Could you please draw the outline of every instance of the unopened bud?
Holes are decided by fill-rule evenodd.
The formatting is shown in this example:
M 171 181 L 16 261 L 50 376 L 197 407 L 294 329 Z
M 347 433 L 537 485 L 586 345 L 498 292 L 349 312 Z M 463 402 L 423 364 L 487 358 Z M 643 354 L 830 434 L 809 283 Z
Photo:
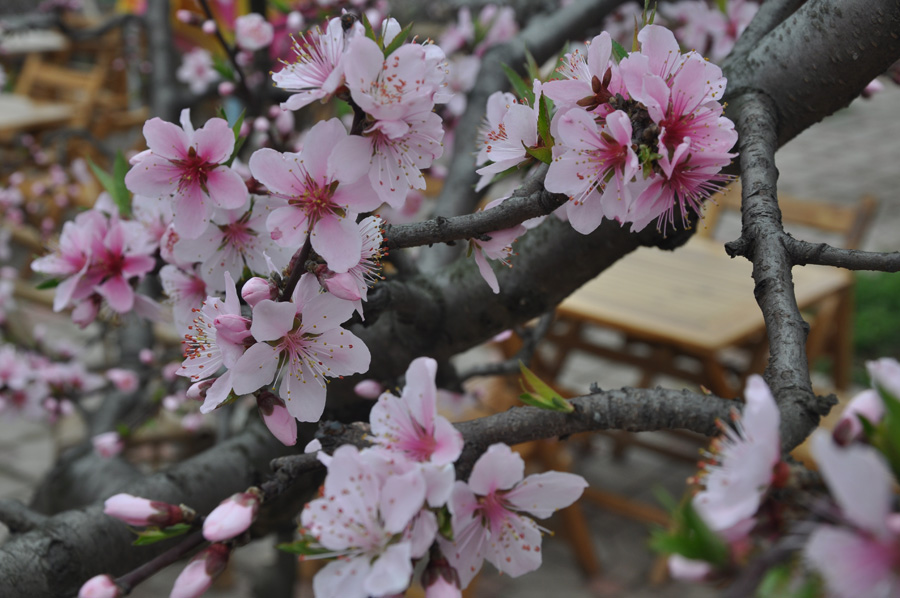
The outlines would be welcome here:
M 303 26 L 304 22 L 304 18 L 302 14 L 298 11 L 293 11 L 288 14 L 286 22 L 286 27 L 289 32 L 299 32 Z
M 383 393 L 383 386 L 375 380 L 371 379 L 366 379 L 361 381 L 354 386 L 354 391 L 357 396 L 368 399 L 377 399 Z
M 104 502 L 104 513 L 120 520 L 130 525 L 139 526 L 149 526 L 168 527 L 184 521 L 192 521 L 195 515 L 194 511 L 187 507 L 174 505 L 159 501 L 152 501 L 148 499 L 123 493 L 111 497 Z
M 118 598 L 122 596 L 121 589 L 117 586 L 109 575 L 102 574 L 89 579 L 81 588 L 78 594 L 78 598 Z
M 275 286 L 265 279 L 258 277 L 253 277 L 246 282 L 242 288 L 241 293 L 242 297 L 249 306 L 253 307 L 262 300 L 274 300 L 277 295 L 277 290 Z
M 263 116 L 258 116 L 253 122 L 253 127 L 255 131 L 260 132 L 264 132 L 268 131 L 270 124 L 269 120 Z
M 203 525 L 203 534 L 206 539 L 213 542 L 225 541 L 240 535 L 248 529 L 255 519 L 261 500 L 261 493 L 258 488 L 252 487 L 247 492 L 235 494 L 220 503 L 206 518 Z
M 845 446 L 861 437 L 863 433 L 863 426 L 858 416 L 863 417 L 873 424 L 878 424 L 884 415 L 884 404 L 879 393 L 875 390 L 870 389 L 862 392 L 853 398 L 843 412 L 840 419 L 833 429 L 833 438 L 838 445 Z
M 231 549 L 221 543 L 214 543 L 193 558 L 179 575 L 170 594 L 170 598 L 197 598 L 209 589 L 214 578 L 224 570 L 227 564 Z
M 352 301 L 359 301 L 362 297 L 355 278 L 348 272 L 343 273 L 336 273 L 329 275 L 324 275 L 319 277 L 320 282 L 328 292 L 341 299 Z
M 219 95 L 225 97 L 229 96 L 234 93 L 235 89 L 234 83 L 227 81 L 222 81 L 218 86 L 218 91 Z
M 213 324 L 217 332 L 217 338 L 222 341 L 236 345 L 242 345 L 245 339 L 252 335 L 249 329 L 251 324 L 250 320 L 241 316 L 233 314 L 223 314 L 214 319 Z
M 103 458 L 110 458 L 119 454 L 124 448 L 124 444 L 118 432 L 112 431 L 97 435 L 92 438 L 92 443 L 96 452 Z
M 106 371 L 106 378 L 113 383 L 118 390 L 127 393 L 135 392 L 139 385 L 139 376 L 132 370 L 121 368 L 112 368 Z
M 214 379 L 205 379 L 207 380 L 202 380 L 191 385 L 186 392 L 186 398 L 198 401 L 204 401 L 206 397 L 206 393 L 216 380 Z
M 196 18 L 195 14 L 191 11 L 182 9 L 176 11 L 176 16 L 177 20 L 185 24 L 192 24 Z
M 215 34 L 217 28 L 216 23 L 212 20 L 205 20 L 202 25 L 202 31 L 208 35 L 212 35 Z
M 288 411 L 284 401 L 269 391 L 263 391 L 256 397 L 261 417 L 269 430 L 280 442 L 287 446 L 293 446 L 297 441 L 297 424 L 295 419 Z

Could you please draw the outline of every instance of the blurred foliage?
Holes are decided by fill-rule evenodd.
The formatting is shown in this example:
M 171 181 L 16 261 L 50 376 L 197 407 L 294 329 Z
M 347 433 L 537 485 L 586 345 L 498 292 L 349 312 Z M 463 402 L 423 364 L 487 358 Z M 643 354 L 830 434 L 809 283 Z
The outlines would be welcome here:
M 869 386 L 868 374 L 865 369 L 865 361 L 885 357 L 900 358 L 900 274 L 863 272 L 856 275 L 856 304 L 854 328 L 854 350 L 855 364 L 853 376 L 854 382 L 864 386 Z

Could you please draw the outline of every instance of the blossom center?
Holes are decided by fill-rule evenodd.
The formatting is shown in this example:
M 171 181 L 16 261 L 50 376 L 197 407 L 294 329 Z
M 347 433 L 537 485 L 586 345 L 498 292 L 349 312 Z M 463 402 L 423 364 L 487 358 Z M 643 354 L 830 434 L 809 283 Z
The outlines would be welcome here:
M 198 155 L 195 148 L 190 147 L 187 156 L 179 160 L 172 161 L 181 171 L 181 177 L 178 183 L 178 190 L 182 191 L 198 183 L 205 192 L 207 188 L 208 173 L 219 165 L 212 164 L 203 157 Z

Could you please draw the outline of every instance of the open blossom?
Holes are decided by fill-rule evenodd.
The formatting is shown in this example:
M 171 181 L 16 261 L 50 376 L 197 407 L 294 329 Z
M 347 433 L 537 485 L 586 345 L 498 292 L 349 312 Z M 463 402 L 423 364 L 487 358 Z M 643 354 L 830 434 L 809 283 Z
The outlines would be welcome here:
M 215 70 L 212 55 L 205 49 L 197 47 L 183 55 L 182 62 L 176 73 L 177 80 L 189 86 L 191 92 L 198 95 L 205 93 L 211 84 L 216 82 L 220 77 L 219 73 Z
M 496 126 L 487 131 L 481 141 L 482 147 L 478 156 L 479 163 L 486 161 L 492 162 L 475 171 L 483 176 L 476 187 L 477 191 L 486 186 L 492 176 L 515 166 L 529 158 L 526 149 L 537 146 L 539 141 L 538 132 L 538 111 L 542 89 L 540 82 L 536 80 L 534 84 L 535 101 L 533 107 L 513 102 L 505 105 L 506 109 Z M 490 125 L 492 118 L 490 112 L 487 119 Z M 497 99 L 492 107 L 496 110 Z
M 294 290 L 290 302 L 259 301 L 253 309 L 251 334 L 257 342 L 248 349 L 231 370 L 235 394 L 247 394 L 280 379 L 278 394 L 286 402 L 289 412 L 300 421 L 318 421 L 324 409 L 327 378 L 364 372 L 369 368 L 370 352 L 359 338 L 339 326 L 350 317 L 354 304 L 319 291 L 319 285 L 313 273 L 303 275 Z
M 437 390 L 435 381 L 437 362 L 429 357 L 419 357 L 412 362 L 406 372 L 406 384 L 399 398 L 386 391 L 371 410 L 370 419 L 374 442 L 391 451 L 398 451 L 415 461 L 445 465 L 455 462 L 462 450 L 463 444 L 462 436 L 447 419 L 437 414 Z
M 286 63 L 284 68 L 273 74 L 273 81 L 277 87 L 296 93 L 281 104 L 282 108 L 290 110 L 297 110 L 315 101 L 327 98 L 334 94 L 343 83 L 344 50 L 351 39 L 360 33 L 361 25 L 356 24 L 345 32 L 340 18 L 334 18 L 329 21 L 325 33 L 317 28 L 294 40 L 292 49 L 296 55 L 296 62 Z
M 359 262 L 343 273 L 336 273 L 324 266 L 316 271 L 316 275 L 323 287 L 331 293 L 342 299 L 353 301 L 357 311 L 363 318 L 363 312 L 361 302 L 366 300 L 369 287 L 375 284 L 380 278 L 383 234 L 381 228 L 384 223 L 379 217 L 370 216 L 357 223 L 362 246 Z
M 878 598 L 898 595 L 900 591 L 900 569 L 896 566 L 900 559 L 900 513 L 891 512 L 894 495 L 891 471 L 881 454 L 869 446 L 857 445 L 839 448 L 825 431 L 817 431 L 812 438 L 812 451 L 824 479 L 848 525 L 819 525 L 810 536 L 803 553 L 807 562 L 822 575 L 830 595 L 840 598 Z
M 182 128 L 157 118 L 147 121 L 143 130 L 149 149 L 138 156 L 133 167 L 125 177 L 126 184 L 133 193 L 154 197 L 172 197 L 174 202 L 174 222 L 176 233 L 187 238 L 196 238 L 204 231 L 213 206 L 229 209 L 242 207 L 247 197 L 245 185 L 239 174 L 224 164 L 230 157 L 234 147 L 234 133 L 224 119 L 212 118 L 201 128 L 195 131 L 191 123 L 189 110 L 185 109 L 181 115 Z
M 323 497 L 308 503 L 301 515 L 302 524 L 321 546 L 341 557 L 318 572 L 313 581 L 314 594 L 320 598 L 359 598 L 388 596 L 402 592 L 408 587 L 413 571 L 411 559 L 423 556 L 434 537 L 437 528 L 433 513 L 421 511 L 425 501 L 426 483 L 418 469 L 391 472 L 389 462 L 380 458 L 372 448 L 362 451 L 353 446 L 343 445 L 327 460 L 328 474 L 325 480 Z M 430 523 L 423 539 L 412 537 L 421 514 L 428 515 Z
M 520 236 L 526 232 L 526 226 L 519 224 L 509 228 L 488 233 L 489 240 L 483 240 L 472 238 L 470 242 L 473 248 L 474 257 L 480 273 L 495 294 L 499 292 L 499 282 L 487 259 L 498 260 L 504 265 L 511 267 L 507 259 L 512 253 L 511 244 Z M 485 210 L 493 209 L 507 198 L 500 198 L 485 205 Z
M 120 391 L 129 393 L 134 391 L 138 388 L 139 382 L 139 378 L 138 373 L 130 369 L 118 368 L 111 368 L 106 371 L 106 376 L 116 387 Z
M 179 375 L 189 377 L 194 381 L 203 380 L 212 376 L 223 366 L 233 368 L 244 351 L 245 342 L 250 336 L 250 321 L 242 316 L 235 286 L 230 274 L 226 273 L 226 298 L 224 302 L 215 297 L 208 297 L 201 308 L 194 311 L 195 316 L 185 335 L 185 359 L 178 371 Z M 232 388 L 233 379 L 231 368 L 223 374 L 219 376 L 206 393 L 206 397 L 200 409 L 204 414 L 210 412 L 224 402 Z
M 273 25 L 268 22 L 264 16 L 258 13 L 251 13 L 238 17 L 235 21 L 235 39 L 237 44 L 242 50 L 249 51 L 254 51 L 262 49 L 272 43 L 274 36 L 274 30 Z
M 372 148 L 360 136 L 349 136 L 338 118 L 317 123 L 307 134 L 303 150 L 299 153 L 281 153 L 265 148 L 254 153 L 250 160 L 250 169 L 254 177 L 267 187 L 272 196 L 286 200 L 287 205 L 273 210 L 268 217 L 267 225 L 273 240 L 280 245 L 294 248 L 302 246 L 309 235 L 313 249 L 327 261 L 329 267 L 336 272 L 345 272 L 359 262 L 362 245 L 355 218 L 358 213 L 374 210 L 380 203 L 364 176 L 367 170 Z
M 164 292 L 172 304 L 175 325 L 178 330 L 187 329 L 194 317 L 195 310 L 201 307 L 211 289 L 208 289 L 205 281 L 197 272 L 196 266 L 187 271 L 170 264 L 161 268 L 159 276 Z
M 456 481 L 449 504 L 453 519 L 454 542 L 438 538 L 443 553 L 459 574 L 461 587 L 465 588 L 480 569 L 486 558 L 500 571 L 514 577 L 537 569 L 541 563 L 541 530 L 534 520 L 521 513 L 526 513 L 539 518 L 547 518 L 557 510 L 569 506 L 579 498 L 588 484 L 580 475 L 558 472 L 548 472 L 524 477 L 524 461 L 505 444 L 494 444 L 476 461 L 468 482 Z

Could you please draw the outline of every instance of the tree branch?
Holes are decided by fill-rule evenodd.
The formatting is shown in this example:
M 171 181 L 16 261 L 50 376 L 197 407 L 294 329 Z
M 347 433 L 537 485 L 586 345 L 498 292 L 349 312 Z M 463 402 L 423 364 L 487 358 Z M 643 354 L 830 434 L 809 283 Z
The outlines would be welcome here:
M 759 9 L 751 22 L 737 40 L 731 52 L 722 65 L 726 69 L 756 47 L 762 39 L 774 28 L 781 23 L 808 0 L 768 0 L 760 5 Z
M 854 270 L 868 270 L 890 272 L 900 272 L 900 252 L 873 252 L 848 249 L 836 248 L 824 243 L 812 243 L 786 236 L 783 240 L 794 265 L 806 265 L 810 264 L 831 266 Z

